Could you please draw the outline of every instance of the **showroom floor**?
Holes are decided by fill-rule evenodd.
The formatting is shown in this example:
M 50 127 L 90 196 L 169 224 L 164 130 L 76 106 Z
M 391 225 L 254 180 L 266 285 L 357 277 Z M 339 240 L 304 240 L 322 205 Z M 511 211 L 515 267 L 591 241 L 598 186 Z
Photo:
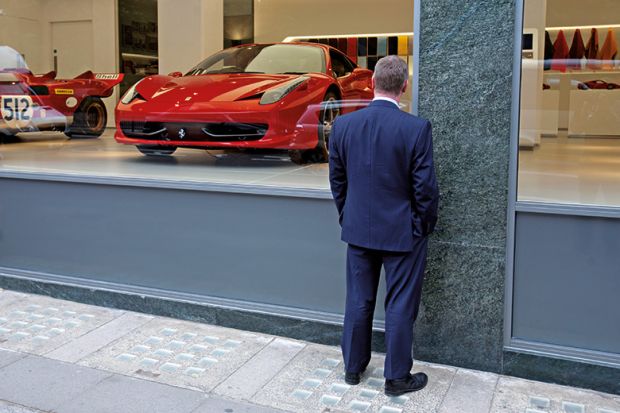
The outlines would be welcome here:
M 569 138 L 560 135 L 556 138 L 543 138 L 541 144 L 533 150 L 519 150 L 519 201 L 539 201 L 557 203 L 582 204 L 602 206 L 620 206 L 620 139 L 610 138 Z
M 328 191 L 328 171 L 327 164 L 299 165 L 293 164 L 285 152 L 263 153 L 259 154 L 211 152 L 188 149 L 179 149 L 170 157 L 146 157 L 139 153 L 135 147 L 118 144 L 113 140 L 113 130 L 109 130 L 99 139 L 67 139 L 62 133 L 36 133 L 24 134 L 0 144 L 0 169 L 7 171 L 33 172 L 57 174 L 76 174 L 92 176 L 135 178 L 170 181 L 178 180 L 195 182 L 262 186 L 281 188 L 323 190 Z
M 113 130 L 108 130 L 101 139 L 68 139 L 61 133 L 22 134 L 19 138 L 0 143 L 0 170 L 14 172 L 30 172 L 108 177 L 137 178 L 158 181 L 172 182 L 176 181 L 238 185 L 267 188 L 320 191 L 329 194 L 328 169 L 327 164 L 296 165 L 291 163 L 286 153 L 282 152 L 254 154 L 180 149 L 171 157 L 144 157 L 134 147 L 117 144 L 113 138 Z M 520 150 L 519 200 L 559 203 L 573 203 L 608 206 L 620 206 L 620 139 L 568 138 L 564 135 L 556 138 L 543 138 L 541 145 L 532 150 Z

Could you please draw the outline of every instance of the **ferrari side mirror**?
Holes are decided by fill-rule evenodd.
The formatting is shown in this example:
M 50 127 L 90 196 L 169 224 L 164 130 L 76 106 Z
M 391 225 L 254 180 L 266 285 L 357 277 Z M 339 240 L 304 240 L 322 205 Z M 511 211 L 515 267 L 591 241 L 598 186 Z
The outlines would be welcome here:
M 172 72 L 168 74 L 168 76 L 176 78 L 178 77 L 182 77 L 184 75 L 181 72 L 177 71 L 173 72 Z

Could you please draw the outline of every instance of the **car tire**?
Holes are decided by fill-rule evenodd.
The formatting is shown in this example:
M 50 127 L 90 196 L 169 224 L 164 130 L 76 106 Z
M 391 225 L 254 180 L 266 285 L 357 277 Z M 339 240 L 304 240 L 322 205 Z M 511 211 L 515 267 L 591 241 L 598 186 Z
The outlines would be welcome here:
M 151 145 L 138 145 L 137 148 L 141 153 L 147 156 L 170 156 L 175 152 L 177 148 L 175 147 Z
M 107 110 L 105 105 L 101 98 L 95 97 L 86 97 L 75 112 L 73 122 L 64 133 L 70 138 L 98 138 L 104 133 L 107 123 Z
M 316 163 L 323 163 L 328 162 L 329 137 L 331 133 L 331 129 L 335 120 L 340 114 L 340 109 L 336 102 L 340 99 L 333 91 L 328 91 L 324 97 L 321 106 L 321 110 L 319 113 L 318 138 L 318 143 L 315 148 L 308 150 L 293 150 L 289 151 L 289 156 L 292 162 L 297 164 Z

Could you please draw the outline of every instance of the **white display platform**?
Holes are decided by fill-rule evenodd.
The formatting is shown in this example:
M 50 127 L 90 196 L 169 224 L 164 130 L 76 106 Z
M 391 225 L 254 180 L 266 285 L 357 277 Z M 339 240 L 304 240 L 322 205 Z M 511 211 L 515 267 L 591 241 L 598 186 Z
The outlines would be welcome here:
M 568 131 L 569 137 L 575 136 L 584 137 L 603 136 L 620 137 L 620 89 L 608 90 L 590 89 L 592 90 L 581 90 L 577 89 L 570 92 L 570 101 L 569 105 L 570 109 Z

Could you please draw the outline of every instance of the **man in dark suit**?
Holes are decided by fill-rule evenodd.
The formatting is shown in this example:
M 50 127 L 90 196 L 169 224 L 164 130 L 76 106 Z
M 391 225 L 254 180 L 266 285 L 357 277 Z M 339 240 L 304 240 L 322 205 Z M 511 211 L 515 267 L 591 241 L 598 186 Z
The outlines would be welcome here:
M 400 110 L 398 102 L 407 88 L 408 71 L 406 63 L 396 56 L 387 56 L 378 62 L 373 76 L 374 100 L 367 108 L 336 118 L 329 140 L 330 185 L 342 225 L 342 240 L 348 243 L 347 260 L 347 294 L 342 348 L 345 365 L 345 381 L 352 385 L 358 384 L 371 358 L 372 322 L 381 269 L 385 268 L 387 291 L 385 302 L 385 339 L 387 351 L 384 373 L 386 379 L 385 393 L 391 397 L 424 388 L 428 380 L 424 373 L 410 374 L 412 366 L 413 325 L 418 313 L 426 261 L 427 237 L 433 230 L 437 220 L 438 190 L 434 169 L 431 127 L 430 122 Z

